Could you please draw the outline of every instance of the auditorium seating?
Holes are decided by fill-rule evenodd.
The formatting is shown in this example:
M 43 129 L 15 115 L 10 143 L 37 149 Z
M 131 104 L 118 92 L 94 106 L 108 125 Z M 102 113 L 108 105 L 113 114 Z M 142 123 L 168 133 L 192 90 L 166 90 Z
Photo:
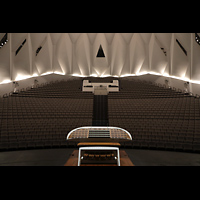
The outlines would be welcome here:
M 122 143 L 122 147 L 131 148 L 141 148 L 171 150 L 200 152 L 200 99 L 184 93 L 179 90 L 178 91 L 164 88 L 146 81 L 141 81 L 134 78 L 129 79 L 125 78 L 118 78 L 121 91 L 108 93 L 108 116 L 109 126 L 114 126 L 123 128 L 127 130 L 131 133 L 133 140 L 127 143 Z M 93 117 L 93 93 L 81 91 L 83 78 L 77 78 L 73 80 L 63 81 L 57 81 L 39 85 L 38 88 L 30 89 L 32 88 L 23 89 L 17 94 L 13 94 L 5 98 L 0 98 L 0 150 L 21 149 L 58 147 L 67 147 L 75 144 L 66 142 L 66 136 L 68 132 L 75 128 L 83 126 L 91 126 Z M 114 79 L 110 77 L 104 78 L 89 77 L 88 80 L 99 82 L 109 82 Z
M 93 95 L 89 93 L 81 93 L 80 87 L 83 79 L 76 79 L 78 80 L 55 82 L 57 83 L 47 84 L 42 87 L 37 88 L 15 94 L 7 98 L 1 98 L 0 107 L 0 116 L 1 120 L 0 129 L 0 149 L 14 149 L 41 148 L 57 146 L 56 147 L 71 145 L 66 142 L 66 136 L 68 132 L 75 128 L 82 126 L 91 126 L 92 122 L 93 104 Z
M 183 93 L 174 91 L 170 89 L 165 89 L 146 82 L 140 81 L 129 80 L 121 78 L 120 83 L 122 87 L 120 93 L 109 93 L 108 98 L 108 104 L 109 126 L 118 126 L 127 130 L 132 134 L 133 142 L 123 145 L 132 147 L 160 149 L 186 150 L 191 151 L 200 151 L 200 99 Z
M 81 79 L 65 81 L 63 80 L 59 82 L 58 81 L 49 83 L 50 84 L 42 84 L 43 87 L 33 88 L 28 88 L 28 90 L 26 91 L 22 90 L 18 96 L 23 97 L 30 97 L 57 98 L 72 98 L 79 99 L 77 98 L 86 99 L 88 98 L 92 100 L 93 96 L 90 92 L 86 92 L 82 93 L 81 91 L 82 85 L 82 78 L 79 78 Z

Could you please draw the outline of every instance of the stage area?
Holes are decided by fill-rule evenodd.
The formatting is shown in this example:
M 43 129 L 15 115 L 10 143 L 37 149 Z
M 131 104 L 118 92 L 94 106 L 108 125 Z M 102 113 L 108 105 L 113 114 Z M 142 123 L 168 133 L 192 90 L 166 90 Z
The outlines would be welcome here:
M 73 152 L 79 148 L 64 148 L 62 149 L 46 149 L 14 151 L 0 152 L 0 166 L 64 166 L 67 161 Z M 127 154 L 134 166 L 200 166 L 200 154 L 180 152 L 166 151 L 149 150 L 131 149 L 123 149 Z

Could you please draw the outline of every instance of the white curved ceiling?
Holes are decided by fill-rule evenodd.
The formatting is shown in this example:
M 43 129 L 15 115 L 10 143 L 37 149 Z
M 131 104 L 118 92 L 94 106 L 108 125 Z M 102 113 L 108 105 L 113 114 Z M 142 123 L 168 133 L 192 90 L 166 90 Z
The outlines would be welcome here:
M 34 76 L 38 76 L 54 72 L 65 75 L 66 74 L 78 76 L 117 76 L 138 75 L 148 73 L 160 74 L 166 76 L 176 77 L 182 79 L 194 81 L 200 81 L 200 47 L 195 41 L 195 33 L 8 33 L 8 41 L 0 50 L 0 83 L 4 83 L 8 81 L 24 79 Z M 101 44 L 105 57 L 95 57 Z M 26 38 L 26 42 L 16 56 L 15 52 Z M 187 56 L 176 41 L 177 39 L 187 52 Z M 36 57 L 36 51 L 41 45 L 42 47 Z M 0 41 L 4 35 L 0 32 Z

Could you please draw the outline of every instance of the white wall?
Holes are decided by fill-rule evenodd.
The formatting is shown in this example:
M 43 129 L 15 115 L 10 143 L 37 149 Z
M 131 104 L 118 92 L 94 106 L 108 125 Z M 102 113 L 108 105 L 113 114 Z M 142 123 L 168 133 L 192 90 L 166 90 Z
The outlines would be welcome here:
M 168 62 L 167 57 L 161 49 L 161 44 L 159 44 L 158 40 L 155 35 L 156 34 L 152 34 L 152 36 L 150 42 L 150 48 L 149 46 L 150 50 L 149 49 L 150 57 L 150 61 L 149 63 L 150 71 L 152 71 L 163 74 L 164 73 Z
M 11 47 L 11 43 L 7 42 L 3 47 L 3 48 L 0 49 L 0 83 L 6 80 L 10 80 L 11 76 L 10 67 L 11 63 L 10 62 L 10 57 Z
M 19 87 L 16 88 L 19 90 L 23 89 L 22 88 L 26 89 L 27 87 L 31 87 L 34 82 L 35 78 L 36 79 L 38 80 L 38 84 L 40 84 L 52 81 L 61 80 L 67 80 L 75 78 L 68 75 L 51 74 L 42 76 L 34 77 L 33 77 L 26 79 L 18 81 L 17 82 L 19 83 Z M 13 82 L 5 84 L 0 84 L 0 96 L 2 96 L 7 93 L 8 95 L 11 92 L 13 92 L 14 86 Z
M 149 81 L 162 84 L 163 85 L 165 84 L 165 80 L 168 80 L 169 82 L 169 84 L 171 88 L 176 87 L 174 88 L 184 90 L 184 83 L 188 82 L 186 81 L 177 79 L 168 77 L 161 76 L 149 74 L 145 75 L 142 75 L 137 77 L 138 79 L 143 80 Z M 200 95 L 200 84 L 190 83 L 189 82 L 188 92 L 190 92 L 194 94 L 195 96 L 196 94 Z
M 139 33 L 135 33 L 132 38 L 130 42 L 130 50 L 129 54 L 130 58 L 130 72 L 131 74 L 135 74 L 141 72 L 141 69 L 145 61 L 145 59 L 148 59 L 145 49 L 146 47 L 144 43 L 140 34 Z
M 58 64 L 53 66 L 55 70 L 61 72 L 65 74 L 71 74 L 72 72 L 72 43 L 70 38 L 68 34 L 62 34 L 58 41 L 57 45 L 54 45 L 55 51 L 54 59 L 57 63 Z
M 86 33 L 82 33 L 84 34 L 81 34 L 76 43 L 75 48 L 75 58 L 77 62 L 77 64 L 79 68 L 82 75 L 87 75 L 87 77 L 90 73 L 90 69 L 91 61 L 90 57 L 91 57 L 90 47 L 90 43 L 88 37 Z
M 110 58 L 111 55 L 110 54 L 111 50 L 110 49 L 111 47 L 109 43 L 106 38 L 105 34 L 99 33 L 97 33 L 93 43 L 91 49 L 92 49 L 91 53 L 92 61 L 91 70 L 90 68 L 91 74 L 95 74 L 99 76 L 100 76 L 106 73 L 106 74 L 110 74 L 111 73 L 110 70 L 111 69 L 110 64 L 111 59 Z M 100 46 L 101 45 L 104 52 L 105 57 L 96 57 Z
M 0 83 L 7 81 L 13 81 L 17 79 L 21 79 L 30 78 L 34 75 L 39 75 L 49 72 L 57 72 L 62 74 L 70 75 L 75 74 L 81 76 L 88 76 L 92 75 L 99 76 L 124 76 L 130 74 L 139 74 L 143 72 L 154 72 L 166 75 L 179 77 L 185 80 L 194 81 L 200 81 L 200 47 L 195 41 L 195 33 L 8 33 L 9 42 L 0 49 Z M 96 55 L 101 44 L 106 58 L 97 58 Z M 28 40 L 17 55 L 15 57 L 15 52 L 24 39 Z M 187 57 L 183 52 L 175 40 L 178 39 L 187 51 Z M 182 87 L 181 80 L 177 81 L 170 78 L 173 85 L 178 87 Z M 198 86 L 191 84 L 190 88 L 198 94 Z M 40 45 L 42 48 L 36 57 L 36 50 Z M 165 56 L 161 49 L 162 46 L 166 51 L 167 55 Z M 155 78 L 157 81 L 162 79 Z M 9 87 L 4 85 L 7 89 Z
M 114 75 L 119 76 L 121 75 L 121 71 L 125 63 L 126 56 L 127 52 L 126 43 L 122 37 L 121 34 L 118 33 L 114 35 L 113 41 L 111 47 L 111 74 Z
M 27 33 L 26 37 L 23 38 L 22 43 L 26 38 L 26 41 L 22 48 L 21 49 L 18 53 L 19 54 L 15 55 L 15 50 L 12 55 L 13 60 L 12 77 L 13 80 L 19 79 L 20 76 L 30 76 L 31 74 L 31 64 L 30 59 L 31 55 L 30 48 L 30 36 L 29 38 Z

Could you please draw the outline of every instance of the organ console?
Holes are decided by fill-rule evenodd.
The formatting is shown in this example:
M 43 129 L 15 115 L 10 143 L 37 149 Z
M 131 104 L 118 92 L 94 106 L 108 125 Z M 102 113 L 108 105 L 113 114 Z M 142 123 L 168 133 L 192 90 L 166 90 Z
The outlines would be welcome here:
M 92 127 L 80 127 L 73 130 L 69 132 L 66 139 L 69 141 L 73 141 L 77 142 L 78 152 L 76 149 L 73 153 L 73 159 L 69 157 L 69 159 L 65 165 L 68 166 L 72 165 L 79 166 L 119 166 L 123 165 L 134 166 L 130 160 L 125 152 L 126 151 L 119 150 L 120 145 L 121 146 L 120 142 L 124 142 L 132 140 L 132 136 L 127 130 L 117 127 L 98 127 L 94 126 Z M 76 158 L 76 163 L 74 160 L 74 154 Z

